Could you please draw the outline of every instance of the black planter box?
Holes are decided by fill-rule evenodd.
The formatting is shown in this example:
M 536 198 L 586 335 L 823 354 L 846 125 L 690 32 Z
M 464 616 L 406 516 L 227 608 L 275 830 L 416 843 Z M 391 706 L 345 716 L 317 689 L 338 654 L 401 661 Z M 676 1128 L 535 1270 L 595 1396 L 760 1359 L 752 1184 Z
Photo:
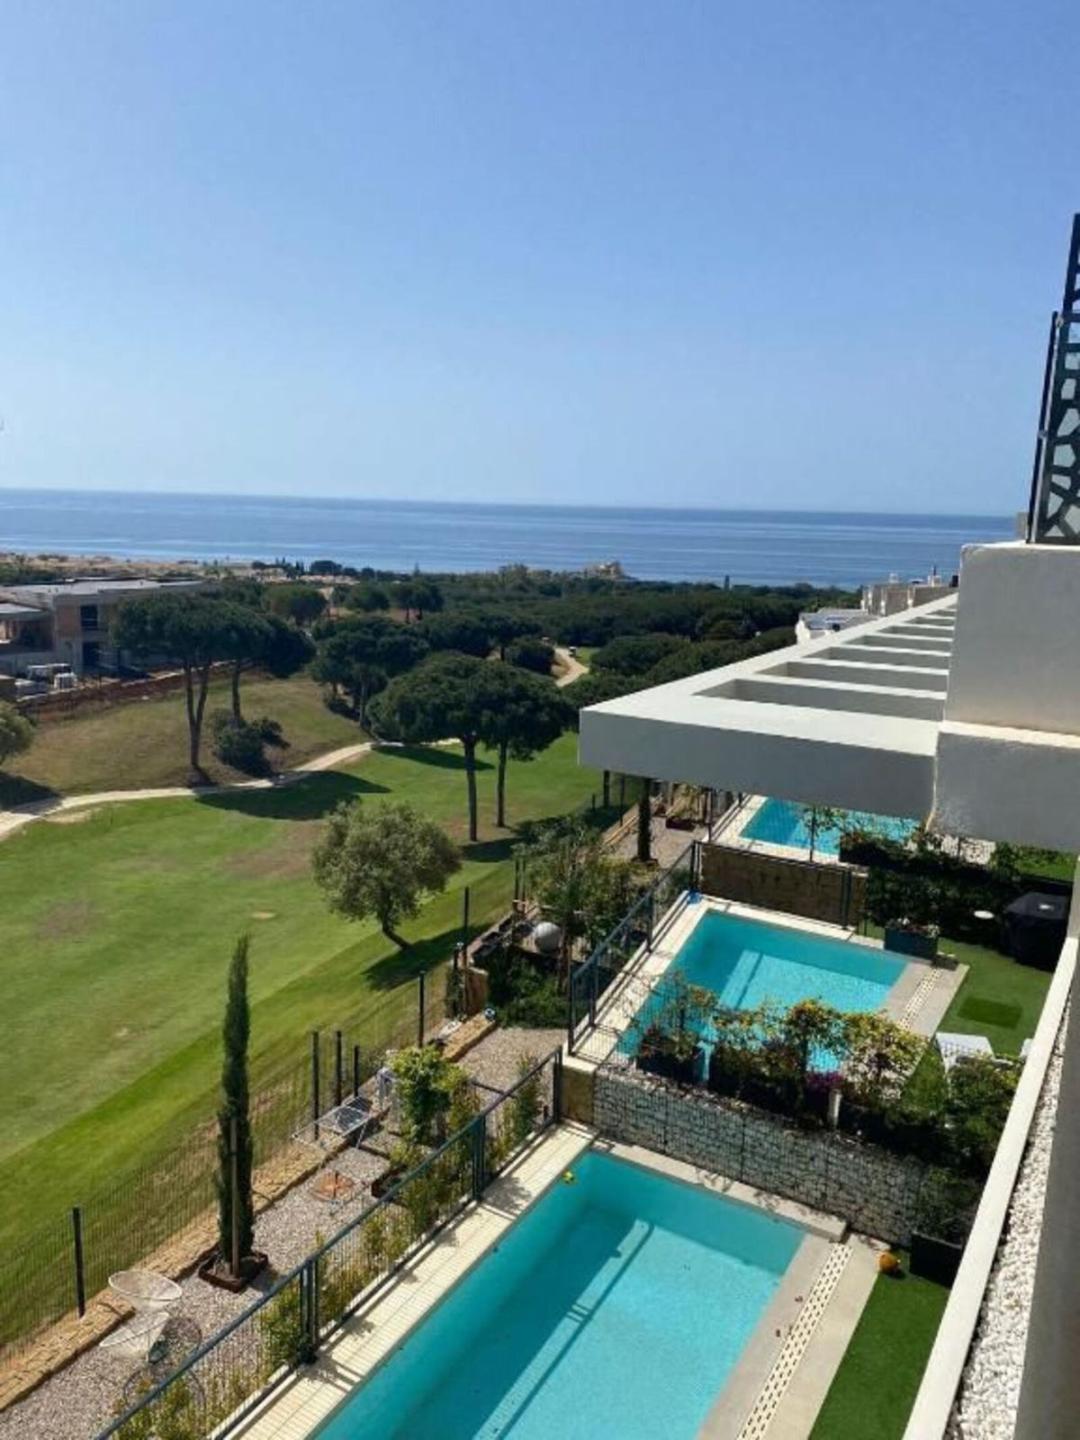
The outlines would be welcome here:
M 964 1249 L 963 1244 L 940 1239 L 915 1232 L 912 1236 L 910 1254 L 910 1267 L 913 1274 L 950 1287 L 956 1276 Z
M 688 1060 L 681 1060 L 663 1052 L 641 1051 L 636 1058 L 637 1067 L 641 1071 L 674 1081 L 682 1085 L 694 1085 L 702 1078 L 704 1069 L 704 1051 L 699 1046 Z
M 898 953 L 929 960 L 935 959 L 938 952 L 938 937 L 936 933 L 910 929 L 900 926 L 886 925 L 884 937 L 885 949 Z

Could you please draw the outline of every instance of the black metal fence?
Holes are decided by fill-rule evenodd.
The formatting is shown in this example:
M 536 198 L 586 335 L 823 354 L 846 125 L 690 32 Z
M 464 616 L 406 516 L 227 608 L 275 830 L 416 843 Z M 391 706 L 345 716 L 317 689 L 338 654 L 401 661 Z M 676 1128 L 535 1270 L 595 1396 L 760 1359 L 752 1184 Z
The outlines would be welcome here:
M 601 1002 L 632 956 L 640 949 L 651 950 L 674 918 L 669 912 L 680 894 L 697 890 L 700 873 L 700 842 L 690 842 L 673 863 L 656 878 L 615 928 L 571 974 L 568 992 L 567 1041 L 569 1054 L 578 1053 L 589 1038 L 610 1029 Z
M 223 1330 L 199 1347 L 171 1376 L 155 1386 L 100 1433 L 99 1440 L 142 1440 L 155 1435 L 225 1436 L 299 1366 L 313 1361 L 326 1342 L 358 1308 L 369 1301 L 435 1234 L 477 1199 L 523 1148 L 561 1117 L 561 1056 L 558 1049 L 545 1057 L 410 1171 L 398 1183 L 282 1279 Z
M 88 1299 L 106 1286 L 110 1274 L 142 1260 L 200 1218 L 216 1203 L 217 1127 L 213 1119 L 216 1096 L 212 1091 L 191 1108 L 201 1119 L 154 1162 L 78 1198 L 78 1204 L 45 1219 L 38 1229 L 0 1257 L 0 1356 L 8 1356 L 32 1341 L 39 1330 L 73 1310 L 81 1314 Z M 261 1167 L 283 1151 L 299 1128 L 371 1078 L 389 1051 L 435 1033 L 447 1014 L 447 965 L 443 965 L 388 993 L 345 1020 L 339 1030 L 312 1032 L 309 1043 L 287 1060 L 252 1065 L 251 1108 L 255 1164 Z

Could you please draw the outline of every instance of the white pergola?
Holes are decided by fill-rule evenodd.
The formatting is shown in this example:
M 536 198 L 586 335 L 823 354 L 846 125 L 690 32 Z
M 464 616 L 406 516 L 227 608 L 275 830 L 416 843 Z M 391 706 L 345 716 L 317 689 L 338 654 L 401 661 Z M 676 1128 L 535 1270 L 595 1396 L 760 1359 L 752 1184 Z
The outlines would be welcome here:
M 1080 602 L 1080 553 L 1069 546 L 1010 544 L 968 547 L 959 590 L 899 614 L 589 708 L 580 715 L 580 758 L 584 764 L 623 773 L 924 820 L 947 833 L 1080 850 L 1080 629 L 1073 620 Z

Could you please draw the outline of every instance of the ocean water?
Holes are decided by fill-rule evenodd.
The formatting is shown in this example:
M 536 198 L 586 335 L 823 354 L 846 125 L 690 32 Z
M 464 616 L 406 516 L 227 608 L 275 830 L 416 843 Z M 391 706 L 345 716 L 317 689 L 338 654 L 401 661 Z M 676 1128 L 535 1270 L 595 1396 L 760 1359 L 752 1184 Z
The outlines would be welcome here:
M 693 1440 L 804 1237 L 800 1229 L 789 1222 L 610 1157 L 588 1152 L 574 1167 L 575 1183 L 555 1185 L 325 1426 L 318 1440 L 552 1440 L 595 1440 L 608 1436 L 626 1440 Z
M 570 571 L 595 562 L 616 560 L 635 578 L 769 584 L 813 583 L 852 586 L 896 573 L 903 578 L 925 575 L 934 566 L 945 576 L 956 571 L 963 543 L 1009 539 L 1013 527 L 1008 517 L 896 515 L 437 503 L 373 500 L 0 489 L 0 550 L 165 559 L 268 560 L 283 556 L 306 562 L 324 557 L 357 567 L 454 572 L 492 569 L 508 563 Z

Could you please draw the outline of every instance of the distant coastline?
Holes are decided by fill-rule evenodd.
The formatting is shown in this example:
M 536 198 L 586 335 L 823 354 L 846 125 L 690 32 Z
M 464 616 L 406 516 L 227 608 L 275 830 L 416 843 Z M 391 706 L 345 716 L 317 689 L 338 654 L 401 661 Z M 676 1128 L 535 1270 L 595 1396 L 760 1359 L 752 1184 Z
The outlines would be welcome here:
M 946 577 L 957 568 L 963 544 L 1008 539 L 1013 535 L 1012 517 L 899 515 L 843 513 L 470 504 L 274 497 L 0 490 L 0 552 L 71 557 L 74 564 L 139 562 L 140 568 L 203 563 L 331 559 L 341 564 L 402 572 L 491 570 L 514 564 L 556 571 L 572 571 L 616 561 L 630 578 L 675 581 L 710 580 L 718 583 L 855 585 L 896 574 L 905 579 L 936 569 Z

